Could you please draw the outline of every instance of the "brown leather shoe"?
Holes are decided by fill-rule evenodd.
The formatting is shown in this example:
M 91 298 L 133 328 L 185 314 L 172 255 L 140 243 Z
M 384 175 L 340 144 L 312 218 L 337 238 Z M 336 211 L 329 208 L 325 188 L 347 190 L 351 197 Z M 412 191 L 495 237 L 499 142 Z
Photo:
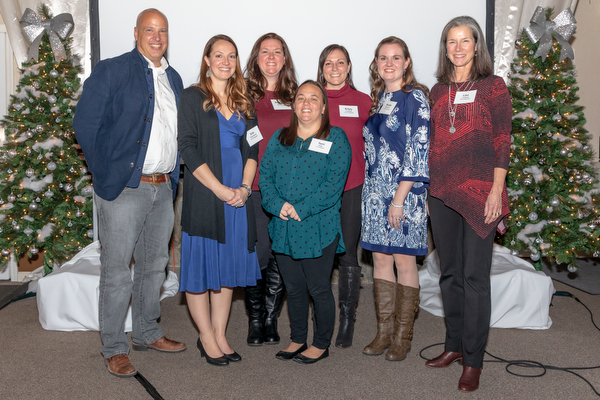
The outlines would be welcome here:
M 443 368 L 447 367 L 456 361 L 462 361 L 462 353 L 445 351 L 442 354 L 430 360 L 425 363 L 426 366 L 432 368 Z
M 162 352 L 174 353 L 179 352 L 186 350 L 187 346 L 183 343 L 171 340 L 163 336 L 154 342 L 146 345 L 134 343 L 133 341 L 132 346 L 133 350 L 140 351 L 145 351 L 149 349 L 153 349 Z
M 105 358 L 105 362 L 110 373 L 118 377 L 129 377 L 133 375 L 137 372 L 135 368 L 132 364 L 127 354 L 121 353 L 108 358 Z
M 458 390 L 465 392 L 469 392 L 474 391 L 478 389 L 479 383 L 480 375 L 482 371 L 482 368 L 476 368 L 465 366 L 463 366 L 463 372 L 458 384 Z

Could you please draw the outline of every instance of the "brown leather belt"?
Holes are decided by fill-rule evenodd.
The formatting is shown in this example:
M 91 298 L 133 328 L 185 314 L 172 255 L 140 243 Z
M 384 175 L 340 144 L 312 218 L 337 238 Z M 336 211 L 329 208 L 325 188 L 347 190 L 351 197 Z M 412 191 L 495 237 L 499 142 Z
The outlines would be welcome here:
M 170 178 L 168 174 L 156 174 L 152 175 L 142 175 L 140 181 L 140 182 L 144 182 L 151 183 L 155 185 L 159 185 L 165 182 L 170 180 Z

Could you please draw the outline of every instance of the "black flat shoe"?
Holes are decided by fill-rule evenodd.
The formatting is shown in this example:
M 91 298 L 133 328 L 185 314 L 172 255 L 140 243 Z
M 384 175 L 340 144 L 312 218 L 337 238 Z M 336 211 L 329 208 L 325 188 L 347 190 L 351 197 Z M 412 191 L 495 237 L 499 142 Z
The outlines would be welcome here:
M 316 362 L 328 357 L 329 355 L 329 349 L 327 348 L 322 354 L 322 355 L 316 358 L 310 358 L 303 355 L 299 353 L 295 355 L 292 359 L 294 361 L 303 364 L 309 364 L 316 363 Z
M 224 356 L 228 361 L 233 362 L 238 362 L 242 360 L 242 358 L 238 353 L 234 351 L 233 353 L 229 354 L 224 353 Z
M 307 344 L 305 343 L 297 350 L 293 352 L 280 351 L 274 356 L 278 359 L 283 360 L 289 360 L 293 358 L 295 356 L 308 348 Z
M 197 346 L 201 353 L 201 357 L 205 357 L 208 364 L 214 365 L 217 366 L 226 366 L 229 364 L 229 360 L 227 359 L 225 355 L 217 358 L 213 358 L 209 356 L 208 356 L 203 347 L 201 340 L 198 338 L 197 342 Z M 236 354 L 235 351 L 234 354 Z

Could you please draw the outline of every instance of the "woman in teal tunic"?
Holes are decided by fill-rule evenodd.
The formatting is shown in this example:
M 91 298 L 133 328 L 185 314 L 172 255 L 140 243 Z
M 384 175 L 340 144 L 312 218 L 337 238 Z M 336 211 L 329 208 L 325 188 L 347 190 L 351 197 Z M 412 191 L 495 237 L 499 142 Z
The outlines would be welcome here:
M 263 207 L 274 216 L 269 225 L 269 231 L 277 261 L 286 287 L 291 328 L 291 344 L 277 354 L 276 358 L 285 360 L 292 359 L 300 363 L 312 363 L 327 357 L 335 320 L 335 304 L 331 286 L 331 273 L 335 254 L 345 251 L 341 235 L 340 212 L 341 198 L 351 161 L 351 147 L 344 131 L 339 128 L 330 126 L 327 97 L 322 86 L 315 81 L 306 81 L 299 88 L 295 96 L 290 126 L 277 131 L 270 140 L 260 165 L 260 186 Z M 309 302 L 312 297 L 316 324 L 312 345 L 308 348 L 307 339 Z

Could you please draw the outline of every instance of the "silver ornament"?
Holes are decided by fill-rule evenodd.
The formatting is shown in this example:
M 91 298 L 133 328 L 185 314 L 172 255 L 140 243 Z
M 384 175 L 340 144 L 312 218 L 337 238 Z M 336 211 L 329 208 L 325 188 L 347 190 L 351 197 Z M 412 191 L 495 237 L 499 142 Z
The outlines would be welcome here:
M 528 186 L 532 184 L 533 182 L 532 178 L 530 177 L 526 177 L 523 182 L 524 184 Z
M 23 104 L 21 103 L 17 103 L 13 105 L 14 109 L 17 111 L 19 111 L 23 106 Z
M 34 255 L 38 254 L 39 250 L 35 247 L 31 247 L 30 250 L 31 254 Z
M 81 217 L 82 215 L 81 211 L 78 209 L 77 210 L 75 216 L 77 217 Z
M 520 255 L 519 254 L 518 251 L 514 250 L 511 250 L 511 255 L 516 256 Z
M 554 198 L 550 201 L 550 205 L 553 207 L 556 207 L 560 205 L 560 203 L 559 199 L 555 197 L 556 198 Z
M 517 222 L 516 225 L 516 226 L 520 227 L 522 225 L 521 222 Z
M 53 192 L 51 190 L 47 190 L 44 194 L 45 197 L 49 199 L 50 198 L 53 196 Z
M 52 104 L 56 103 L 57 99 L 56 96 L 52 95 L 51 94 L 48 98 L 48 101 Z
M 44 128 L 43 127 L 42 125 L 37 125 L 36 127 L 36 131 L 38 132 L 42 132 Z
M 588 145 L 584 145 L 582 148 L 582 149 L 584 152 L 588 152 L 590 150 L 590 146 Z
M 70 173 L 74 173 L 75 171 L 73 167 L 72 166 L 69 170 Z
M 24 233 L 28 236 L 30 236 L 33 232 L 33 230 L 32 229 L 28 227 L 29 228 L 27 228 L 22 232 Z
M 536 262 L 540 259 L 540 255 L 537 253 L 533 253 L 530 255 L 530 259 L 534 262 Z
M 29 209 L 33 211 L 36 211 L 38 208 L 38 204 L 34 202 L 29 205 Z
M 61 120 L 58 116 L 55 121 L 57 122 L 55 123 L 60 123 Z
M 556 219 L 555 221 L 554 219 L 554 225 L 557 226 L 561 225 L 561 221 L 560 219 Z
M 73 190 L 73 185 L 69 183 L 64 186 L 65 191 L 70 192 Z
M 18 223 L 17 225 L 14 225 L 14 230 L 16 231 L 20 231 L 21 227 Z
M 30 130 L 29 129 L 26 133 L 26 135 L 28 138 L 32 138 L 34 136 L 34 132 L 33 132 Z
M 39 89 L 41 85 L 40 84 L 39 82 L 35 81 L 33 81 L 32 85 L 35 89 Z
M 10 255 L 10 251 L 7 249 L 2 249 L 1 254 L 3 255 L 1 256 L 8 257 Z
M 589 228 L 593 230 L 596 229 L 597 225 L 593 223 L 589 223 L 588 226 Z
M 56 168 L 56 164 L 52 161 L 48 163 L 47 168 L 50 171 L 54 171 Z
M 73 111 L 69 108 L 65 111 L 67 111 L 67 113 L 71 113 Z
M 540 244 L 543 243 L 543 239 L 540 237 L 538 237 L 535 239 L 536 243 Z
M 544 77 L 540 74 L 538 74 L 535 76 L 536 80 L 542 80 L 543 78 Z
M 539 164 L 541 165 L 545 165 L 546 163 L 546 158 L 544 157 L 540 157 L 538 161 Z
M 574 273 L 577 272 L 577 267 L 571 264 L 569 264 L 567 268 L 570 273 Z
M 73 226 L 73 225 L 71 221 L 69 221 L 67 225 L 69 228 Z
M 538 217 L 537 213 L 533 212 L 532 211 L 529 215 L 529 219 L 532 221 L 536 221 L 538 218 Z
M 515 241 L 513 240 L 511 240 L 510 244 L 513 245 L 515 245 Z
M 528 91 L 531 95 L 534 91 L 533 88 L 529 88 Z
M 88 230 L 86 234 L 88 238 L 92 238 L 93 240 L 94 234 L 94 233 L 92 229 L 91 229 L 89 230 Z
M 28 168 L 26 171 L 26 173 L 27 177 L 31 177 L 35 175 L 35 171 L 31 168 Z
M 557 113 L 553 115 L 552 119 L 557 122 L 562 120 L 562 118 L 561 114 Z
M 546 212 L 548 213 L 552 213 L 553 211 L 553 207 L 549 207 L 551 206 L 547 207 L 546 208 Z
M 53 78 L 57 78 L 59 75 L 58 71 L 54 69 L 50 71 L 50 76 Z
M 554 171 L 553 167 L 549 167 L 548 170 L 548 172 L 553 173 Z
M 568 154 L 568 150 L 566 148 L 562 148 L 560 151 L 560 155 L 562 156 L 566 156 Z
M 582 178 L 586 180 L 587 180 L 591 177 L 589 173 L 586 172 L 582 174 Z
M 82 166 L 81 169 L 81 174 L 85 175 L 86 173 L 87 175 L 88 169 L 84 166 Z
M 7 196 L 7 200 L 9 203 L 13 203 L 16 199 L 16 196 L 12 193 Z
M 12 149 L 7 152 L 8 157 L 12 157 L 11 158 L 15 156 L 17 155 L 15 154 L 17 154 L 15 150 Z
M 597 257 L 596 258 L 600 256 L 600 253 L 597 251 L 596 250 L 593 254 L 593 257 Z
M 554 70 L 558 70 L 558 68 L 559 68 L 557 64 L 554 64 L 552 68 Z
M 535 101 L 537 104 L 541 104 L 542 102 L 541 96 L 540 98 L 538 95 L 538 99 L 537 97 Z

